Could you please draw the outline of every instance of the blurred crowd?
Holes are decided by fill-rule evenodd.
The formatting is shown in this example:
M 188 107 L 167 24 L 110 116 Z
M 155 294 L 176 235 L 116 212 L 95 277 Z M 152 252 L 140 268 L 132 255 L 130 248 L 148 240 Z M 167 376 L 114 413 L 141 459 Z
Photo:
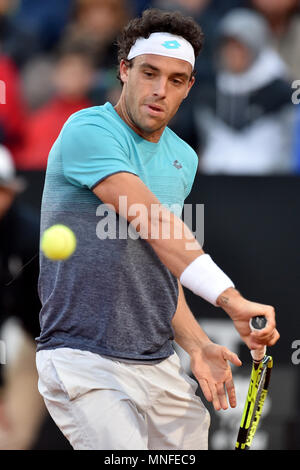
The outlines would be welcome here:
M 298 0 L 230 0 L 223 2 L 216 0 L 53 0 L 47 3 L 34 0 L 0 0 L 0 79 L 6 86 L 6 104 L 0 107 L 0 141 L 11 153 L 17 169 L 45 170 L 49 151 L 63 124 L 71 114 L 84 107 L 103 104 L 107 101 L 116 102 L 120 93 L 120 86 L 116 78 L 117 56 L 115 41 L 124 24 L 132 17 L 141 13 L 144 8 L 153 7 L 168 10 L 180 10 L 196 19 L 205 31 L 205 44 L 197 64 L 197 81 L 192 91 L 192 98 L 186 101 L 170 126 L 195 149 L 199 156 L 199 172 L 210 174 L 293 174 L 299 171 L 299 146 L 297 136 L 299 121 L 298 107 L 292 104 L 292 83 L 300 77 L 300 9 Z
M 300 173 L 300 107 L 291 100 L 298 79 L 300 99 L 300 13 L 299 0 L 142 0 L 53 0 L 46 2 L 35 0 L 0 0 L 0 278 L 0 327 L 6 318 L 17 317 L 24 332 L 14 360 L 9 368 L 0 367 L 0 449 L 69 448 L 50 422 L 36 387 L 37 378 L 34 363 L 35 348 L 34 337 L 38 335 L 39 300 L 37 295 L 39 216 L 23 205 L 17 196 L 24 190 L 24 181 L 16 175 L 31 170 L 45 171 L 49 151 L 64 123 L 72 113 L 84 108 L 103 104 L 108 101 L 115 105 L 120 95 L 120 85 L 117 79 L 117 57 L 116 38 L 128 20 L 150 7 L 168 10 L 179 10 L 196 19 L 202 27 L 205 35 L 205 44 L 196 64 L 196 84 L 169 126 L 192 146 L 199 156 L 199 174 L 250 175 L 295 175 Z M 41 429 L 45 431 L 45 442 Z

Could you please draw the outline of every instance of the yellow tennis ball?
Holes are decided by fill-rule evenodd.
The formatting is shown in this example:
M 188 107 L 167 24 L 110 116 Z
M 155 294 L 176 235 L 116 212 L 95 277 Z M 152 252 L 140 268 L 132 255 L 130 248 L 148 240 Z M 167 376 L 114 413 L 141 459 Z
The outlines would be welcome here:
M 76 238 L 74 232 L 68 227 L 64 225 L 60 224 L 56 224 L 45 230 L 42 236 L 41 241 L 41 249 L 45 255 L 47 257 L 52 260 L 64 260 L 68 258 L 72 255 L 76 248 Z

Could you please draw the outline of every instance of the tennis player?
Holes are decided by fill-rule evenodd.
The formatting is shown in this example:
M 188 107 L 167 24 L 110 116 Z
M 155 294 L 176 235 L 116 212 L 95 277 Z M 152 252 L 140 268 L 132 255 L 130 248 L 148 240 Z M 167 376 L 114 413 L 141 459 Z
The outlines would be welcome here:
M 166 126 L 194 84 L 194 63 L 202 45 L 203 36 L 200 28 L 193 20 L 176 13 L 146 10 L 141 18 L 133 19 L 124 30 L 119 40 L 119 77 L 123 85 L 120 99 L 115 107 L 108 103 L 81 111 L 71 116 L 64 126 L 49 155 L 42 205 L 41 232 L 54 223 L 64 223 L 74 230 L 78 241 L 75 255 L 63 262 L 52 262 L 41 255 L 39 289 L 42 305 L 40 317 L 41 333 L 37 340 L 37 365 L 39 376 L 39 389 L 54 420 L 75 449 L 154 449 L 207 449 L 210 415 L 196 393 L 197 383 L 185 374 L 173 349 L 174 339 L 189 353 L 193 372 L 207 398 L 217 410 L 237 405 L 229 361 L 239 367 L 240 359 L 226 348 L 212 343 L 195 320 L 184 299 L 183 286 L 225 311 L 248 346 L 254 348 L 261 344 L 273 345 L 278 338 L 273 307 L 248 301 L 236 290 L 232 281 L 203 250 L 196 240 L 190 250 L 191 234 L 178 215 L 169 209 L 171 204 L 183 207 L 184 201 L 191 189 L 197 168 L 197 154 Z M 251 333 L 248 320 L 255 315 L 266 315 L 269 324 L 261 333 Z M 111 225 L 104 236 L 100 227 L 113 217 L 119 222 Z M 136 236 L 125 235 L 123 221 L 127 227 L 134 225 Z M 161 236 L 168 227 L 170 237 Z M 183 228 L 181 238 L 173 235 Z

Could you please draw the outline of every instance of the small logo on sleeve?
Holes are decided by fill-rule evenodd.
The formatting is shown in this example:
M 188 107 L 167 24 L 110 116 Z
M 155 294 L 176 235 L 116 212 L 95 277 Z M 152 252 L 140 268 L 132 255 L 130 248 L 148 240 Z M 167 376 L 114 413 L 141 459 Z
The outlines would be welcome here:
M 182 167 L 181 163 L 177 160 L 176 159 L 173 163 L 173 166 L 175 166 L 175 168 L 179 169 L 183 168 Z

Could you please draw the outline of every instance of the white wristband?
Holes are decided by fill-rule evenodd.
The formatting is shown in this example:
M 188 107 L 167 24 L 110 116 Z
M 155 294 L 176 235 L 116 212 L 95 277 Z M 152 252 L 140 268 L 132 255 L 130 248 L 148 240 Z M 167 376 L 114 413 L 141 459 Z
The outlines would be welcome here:
M 202 254 L 191 263 L 190 263 L 180 276 L 180 281 L 183 286 L 191 290 L 195 294 L 216 306 L 217 306 L 216 301 L 220 294 L 230 287 L 235 287 L 233 283 L 230 279 L 214 262 L 208 254 Z

